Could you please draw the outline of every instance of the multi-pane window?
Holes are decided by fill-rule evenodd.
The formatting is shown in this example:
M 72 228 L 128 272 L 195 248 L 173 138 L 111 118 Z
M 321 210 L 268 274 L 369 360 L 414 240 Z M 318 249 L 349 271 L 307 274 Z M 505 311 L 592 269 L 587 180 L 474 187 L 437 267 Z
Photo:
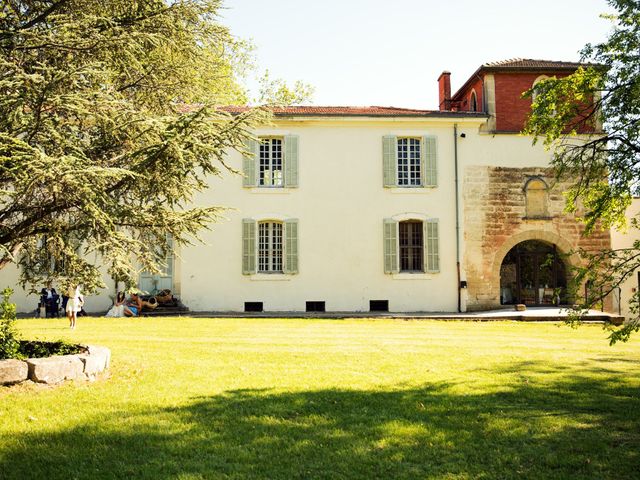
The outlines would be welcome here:
M 282 223 L 274 222 L 260 222 L 258 225 L 258 271 L 262 273 L 283 273 L 283 227 Z
M 276 138 L 264 138 L 260 140 L 259 153 L 259 186 L 268 186 L 279 187 L 283 186 L 283 144 L 282 139 Z
M 247 275 L 254 275 L 258 273 L 281 273 L 289 275 L 298 274 L 298 220 L 290 218 L 283 220 L 277 220 L 272 218 L 259 221 L 246 217 L 242 222 L 242 274 Z
M 243 187 L 250 188 L 258 187 L 264 190 L 273 188 L 288 189 L 298 187 L 299 174 L 298 169 L 299 145 L 299 137 L 295 135 L 284 135 L 280 136 L 269 136 L 247 139 L 243 157 Z
M 383 135 L 382 140 L 383 178 L 383 186 L 387 188 L 412 188 L 437 187 L 438 182 L 437 165 L 437 137 L 433 135 L 426 135 L 422 137 L 398 137 L 394 135 Z
M 421 150 L 420 139 L 416 138 L 397 138 L 397 180 L 399 186 L 421 186 Z
M 423 252 L 423 222 L 412 220 L 410 221 L 404 221 L 399 223 L 399 249 L 400 271 L 411 272 L 423 271 L 424 267 Z

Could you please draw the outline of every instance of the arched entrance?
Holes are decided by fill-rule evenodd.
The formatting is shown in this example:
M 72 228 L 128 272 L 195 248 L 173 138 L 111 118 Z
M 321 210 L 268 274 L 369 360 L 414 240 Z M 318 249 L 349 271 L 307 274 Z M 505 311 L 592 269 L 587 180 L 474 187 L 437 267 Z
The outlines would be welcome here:
M 567 296 L 567 269 L 557 249 L 556 245 L 538 240 L 528 240 L 519 243 L 509 250 L 502 262 L 500 270 L 500 298 L 501 304 L 513 304 L 520 303 L 532 306 L 557 305 L 570 303 Z

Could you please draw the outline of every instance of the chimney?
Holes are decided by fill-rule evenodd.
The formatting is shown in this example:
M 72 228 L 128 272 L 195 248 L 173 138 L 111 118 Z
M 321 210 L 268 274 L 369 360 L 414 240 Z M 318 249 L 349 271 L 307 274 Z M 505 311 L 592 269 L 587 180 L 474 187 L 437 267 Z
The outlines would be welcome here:
M 443 71 L 438 79 L 439 89 L 439 110 L 451 110 L 451 92 L 450 77 L 451 73 L 448 71 Z

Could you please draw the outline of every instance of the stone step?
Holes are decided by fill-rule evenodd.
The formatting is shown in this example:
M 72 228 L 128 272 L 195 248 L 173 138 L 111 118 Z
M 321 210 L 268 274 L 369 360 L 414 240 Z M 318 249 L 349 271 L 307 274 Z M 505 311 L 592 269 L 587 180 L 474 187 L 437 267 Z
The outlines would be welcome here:
M 167 306 L 160 305 L 153 310 L 145 309 L 144 308 L 140 315 L 142 317 L 175 316 L 177 316 L 188 313 L 190 309 L 180 302 L 178 302 L 177 305 Z

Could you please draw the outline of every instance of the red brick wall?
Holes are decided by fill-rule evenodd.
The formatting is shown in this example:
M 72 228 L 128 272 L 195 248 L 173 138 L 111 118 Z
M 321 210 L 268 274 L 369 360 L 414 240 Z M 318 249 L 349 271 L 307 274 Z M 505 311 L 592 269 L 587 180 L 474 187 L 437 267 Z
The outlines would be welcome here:
M 522 98 L 522 93 L 526 91 L 533 86 L 534 81 L 544 73 L 495 73 L 496 131 L 518 132 L 522 131 L 531 108 L 531 98 Z M 543 74 L 550 77 L 555 76 L 559 78 L 566 76 L 566 73 L 546 72 Z
M 456 98 L 460 97 L 460 101 L 458 103 L 458 110 L 463 111 L 470 111 L 471 109 L 470 98 L 471 100 L 471 93 L 475 88 L 477 99 L 478 111 L 483 111 L 483 84 L 482 79 L 478 78 L 466 89 L 458 96 Z
M 531 99 L 522 97 L 523 93 L 532 87 L 535 80 L 541 76 L 561 78 L 567 76 L 566 72 L 550 72 L 520 73 L 505 73 L 498 72 L 494 73 L 495 84 L 496 130 L 502 132 L 522 132 L 531 108 Z M 457 94 L 451 106 L 453 110 L 466 111 L 471 111 L 471 92 L 475 89 L 478 105 L 478 111 L 483 111 L 484 93 L 483 85 L 484 73 L 482 78 L 477 78 L 464 90 Z M 579 129 L 579 133 L 594 132 L 593 125 L 584 125 Z M 442 99 L 442 85 L 440 95 Z
M 444 71 L 438 79 L 439 91 L 439 110 L 451 110 L 451 93 L 450 76 L 450 72 Z

